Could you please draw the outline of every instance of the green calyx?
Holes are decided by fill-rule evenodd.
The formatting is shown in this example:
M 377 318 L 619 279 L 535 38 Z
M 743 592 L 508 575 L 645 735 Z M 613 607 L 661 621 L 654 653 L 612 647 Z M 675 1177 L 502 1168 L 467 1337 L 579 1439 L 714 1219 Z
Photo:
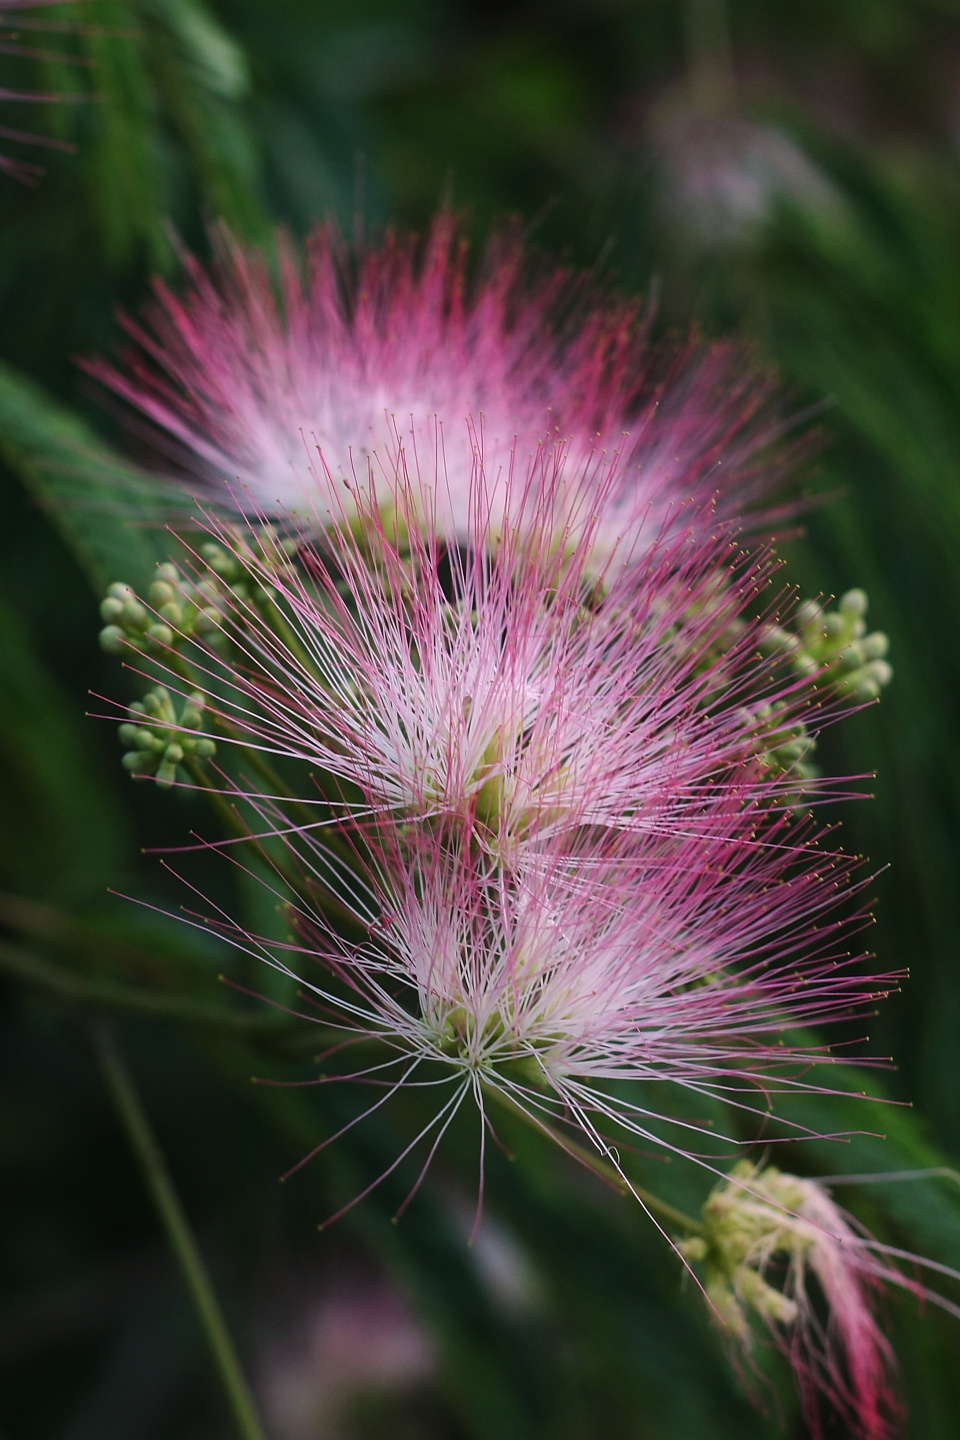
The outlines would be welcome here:
M 130 720 L 120 725 L 118 733 L 125 750 L 122 764 L 137 777 L 154 776 L 160 788 L 170 788 L 178 779 L 178 767 L 188 760 L 203 761 L 211 759 L 217 748 L 209 736 L 200 734 L 206 698 L 198 691 L 191 692 L 182 703 L 178 714 L 174 699 L 167 688 L 159 685 L 148 691 L 142 702 L 136 702 L 129 707 Z

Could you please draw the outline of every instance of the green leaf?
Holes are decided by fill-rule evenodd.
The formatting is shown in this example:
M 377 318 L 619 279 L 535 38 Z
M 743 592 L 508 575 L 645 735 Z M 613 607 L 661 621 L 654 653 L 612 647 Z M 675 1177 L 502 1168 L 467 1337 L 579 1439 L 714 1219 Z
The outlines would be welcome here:
M 179 489 L 156 480 L 123 461 L 80 420 L 51 401 L 39 387 L 0 364 L 0 452 L 45 510 L 78 560 L 98 595 L 112 581 L 120 579 L 143 588 L 152 580 L 155 565 L 169 555 L 170 539 L 164 527 L 164 519 L 189 502 Z
M 141 245 L 150 264 L 164 267 L 172 258 L 173 250 L 163 224 L 170 208 L 161 170 L 165 149 L 143 31 L 134 8 L 121 0 L 102 0 L 90 9 L 89 22 L 82 31 L 98 100 L 92 108 L 90 144 L 81 147 L 91 178 L 92 197 L 104 242 L 105 258 L 113 262 L 123 261 Z
M 196 0 L 149 0 L 142 11 L 158 92 L 186 151 L 209 216 L 226 222 L 236 232 L 249 238 L 267 239 L 271 224 L 261 201 L 259 145 L 239 106 L 249 86 L 246 58 L 239 45 Z

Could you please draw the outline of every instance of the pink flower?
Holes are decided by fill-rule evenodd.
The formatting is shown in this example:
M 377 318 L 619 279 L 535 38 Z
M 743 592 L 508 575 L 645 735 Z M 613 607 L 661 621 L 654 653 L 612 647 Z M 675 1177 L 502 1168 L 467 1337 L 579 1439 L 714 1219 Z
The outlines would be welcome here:
M 211 577 L 239 562 L 239 589 L 218 591 L 219 632 L 233 649 L 209 651 L 210 708 L 232 739 L 270 756 L 304 761 L 315 778 L 292 799 L 237 786 L 269 843 L 279 840 L 293 869 L 295 941 L 276 950 L 225 925 L 234 940 L 300 977 L 347 1038 L 377 1037 L 389 1048 L 398 1088 L 438 1065 L 450 1091 L 433 1124 L 441 1133 L 465 1099 L 496 1092 L 541 1123 L 571 1121 L 603 1157 L 613 1156 L 606 1126 L 689 1154 L 689 1142 L 657 1133 L 673 1117 L 668 1100 L 609 1089 L 613 1082 L 674 1083 L 711 1096 L 763 1089 L 800 1086 L 796 1052 L 780 1043 L 787 1028 L 856 1012 L 890 982 L 860 978 L 858 962 L 838 946 L 846 927 L 837 917 L 854 865 L 782 805 L 784 787 L 761 762 L 766 707 L 780 705 L 778 724 L 804 713 L 808 692 L 758 652 L 764 623 L 746 619 L 764 577 L 753 561 L 732 569 L 729 543 L 673 536 L 603 585 L 551 543 L 551 527 L 488 551 L 450 552 L 427 529 L 386 531 L 369 499 L 357 496 L 363 545 L 343 522 L 328 526 L 324 551 L 310 550 L 292 567 L 276 538 L 244 539 L 222 526 L 210 555 Z M 334 902 L 369 939 L 349 943 L 324 917 L 323 895 Z M 398 484 L 387 510 L 404 520 L 404 491 Z M 314 964 L 326 968 L 333 982 L 312 979 Z
M 277 870 L 291 937 L 284 943 L 247 933 L 223 915 L 209 920 L 235 945 L 294 978 L 332 1041 L 327 1057 L 354 1055 L 335 1076 L 374 1087 L 375 1100 L 351 1125 L 411 1087 L 436 1100 L 388 1174 L 419 1147 L 426 1152 L 413 1195 L 456 1116 L 475 1106 L 483 1150 L 500 1106 L 522 1115 L 642 1199 L 617 1146 L 655 1146 L 716 1171 L 728 1140 L 701 1115 L 709 1105 L 756 1115 L 759 1135 L 777 1093 L 825 1090 L 812 1067 L 832 1063 L 828 1049 L 795 1040 L 795 1029 L 859 1015 L 889 989 L 894 977 L 866 974 L 848 939 L 862 921 L 855 864 L 786 803 L 798 790 L 783 754 L 802 755 L 804 728 L 830 719 L 821 691 L 791 669 L 786 634 L 773 624 L 769 562 L 738 550 L 725 527 L 695 508 L 637 527 L 621 552 L 596 545 L 620 478 L 615 465 L 600 471 L 590 501 L 570 500 L 562 448 L 540 449 L 529 466 L 489 482 L 485 465 L 472 465 L 462 504 L 475 545 L 443 539 L 449 493 L 401 447 L 392 468 L 316 492 L 284 529 L 211 517 L 188 582 L 167 566 L 156 593 L 157 627 L 134 596 L 109 596 L 110 614 L 179 652 L 167 681 L 187 702 L 179 717 L 169 693 L 138 715 L 131 744 L 161 743 L 173 773 L 200 721 L 198 684 L 225 744 L 242 746 L 258 765 L 279 759 L 286 780 L 223 779 L 223 788 L 251 822 Z M 708 1201 L 702 1233 L 683 1248 L 708 1266 L 707 1289 L 720 1316 L 745 1343 L 749 1308 L 762 1315 L 792 1356 L 806 1394 L 818 1389 L 856 1418 L 865 1440 L 885 1440 L 887 1350 L 867 1303 L 872 1283 L 899 1276 L 863 1244 L 822 1191 L 768 1169 L 765 1184 L 728 1179 Z M 824 1331 L 807 1283 L 813 1276 L 832 1314 Z M 774 1257 L 787 1255 L 787 1283 L 776 1288 Z M 146 732 L 155 713 L 163 736 Z
M 697 1160 L 715 1172 L 718 1147 L 733 1145 L 680 1099 L 683 1089 L 755 1114 L 760 1127 L 776 1093 L 823 1088 L 809 1075 L 811 1063 L 830 1063 L 824 1050 L 789 1043 L 791 1027 L 831 1021 L 861 1011 L 889 988 L 889 981 L 863 977 L 836 910 L 850 891 L 852 861 L 820 847 L 815 836 L 781 814 L 758 839 L 755 816 L 725 795 L 713 804 L 713 835 L 646 835 L 628 846 L 582 834 L 574 851 L 552 847 L 508 873 L 441 826 L 364 842 L 350 864 L 309 830 L 292 839 L 278 809 L 275 832 L 291 846 L 301 872 L 297 900 L 288 909 L 295 937 L 284 945 L 245 933 L 226 920 L 213 922 L 235 945 L 299 980 L 311 1011 L 329 1034 L 341 1037 L 326 1063 L 358 1042 L 378 1040 L 382 1050 L 324 1079 L 360 1080 L 381 1087 L 370 1113 L 401 1089 L 421 1087 L 437 1097 L 430 1119 L 396 1162 L 426 1141 L 426 1166 L 465 1101 L 477 1105 L 483 1138 L 504 1103 L 567 1145 L 578 1133 L 591 1153 L 625 1177 L 616 1146 L 626 1140 Z M 366 939 L 349 940 L 326 918 L 324 896 L 333 894 Z
M 282 246 L 280 291 L 273 287 L 265 259 L 223 238 L 213 273 L 188 259 L 189 288 L 180 298 L 159 283 L 144 323 L 125 322 L 135 344 L 122 370 L 98 361 L 87 367 L 150 421 L 158 443 L 199 483 L 204 494 L 251 511 L 292 513 L 321 519 L 341 481 L 387 489 L 404 456 L 440 496 L 431 516 L 446 535 L 465 540 L 473 536 L 470 493 L 473 471 L 483 465 L 491 507 L 483 537 L 525 519 L 509 506 L 525 498 L 508 478 L 537 460 L 564 475 L 561 527 L 574 509 L 593 507 L 595 486 L 613 473 L 592 537 L 597 554 L 630 547 L 633 532 L 694 499 L 699 509 L 716 496 L 722 513 L 743 514 L 772 483 L 770 467 L 762 481 L 755 457 L 779 432 L 769 414 L 770 381 L 753 373 L 732 346 L 689 343 L 671 355 L 650 350 L 645 321 L 634 304 L 596 298 L 583 279 L 556 268 L 526 282 L 527 259 L 515 237 L 491 241 L 472 279 L 454 219 L 444 212 L 435 221 L 424 243 L 389 233 L 382 244 L 362 246 L 354 262 L 331 226 L 316 231 L 308 243 L 306 280 L 289 246 Z
M 712 836 L 712 805 L 730 789 L 740 809 L 767 808 L 795 787 L 795 777 L 774 778 L 760 760 L 774 733 L 802 731 L 805 717 L 823 725 L 830 707 L 782 663 L 762 655 L 765 621 L 741 618 L 769 580 L 769 565 L 744 558 L 722 534 L 701 541 L 684 532 L 649 542 L 642 560 L 599 578 L 585 570 L 593 532 L 585 525 L 573 554 L 557 546 L 550 521 L 524 535 L 506 534 L 494 551 L 451 550 L 411 520 L 427 505 L 412 479 L 387 497 L 388 530 L 375 498 L 353 493 L 348 518 L 328 519 L 323 550 L 305 549 L 300 567 L 287 565 L 276 541 L 265 545 L 212 522 L 211 575 L 238 562 L 272 600 L 266 608 L 223 591 L 220 626 L 235 647 L 238 663 L 217 686 L 211 709 L 245 747 L 301 761 L 339 783 L 348 813 L 398 824 L 453 819 L 490 855 L 509 866 L 554 838 L 589 826 L 630 835 Z M 478 514 L 486 503 L 478 480 L 471 504 Z M 548 485 L 543 481 L 546 513 L 554 511 Z

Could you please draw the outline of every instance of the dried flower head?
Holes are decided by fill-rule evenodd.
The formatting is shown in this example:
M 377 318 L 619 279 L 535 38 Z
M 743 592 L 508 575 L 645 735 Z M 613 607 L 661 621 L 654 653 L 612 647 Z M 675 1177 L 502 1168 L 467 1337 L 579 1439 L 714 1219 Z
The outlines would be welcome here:
M 882 1257 L 882 1248 L 836 1203 L 820 1183 L 743 1161 L 714 1189 L 703 1210 L 704 1233 L 681 1243 L 686 1258 L 706 1265 L 706 1292 L 718 1319 L 746 1349 L 751 1343 L 750 1315 L 759 1317 L 792 1362 L 811 1432 L 819 1436 L 818 1397 L 823 1395 L 864 1440 L 887 1440 L 896 1411 L 891 1382 L 892 1350 L 873 1311 L 883 1284 L 898 1285 L 924 1296 L 924 1287 L 907 1278 Z

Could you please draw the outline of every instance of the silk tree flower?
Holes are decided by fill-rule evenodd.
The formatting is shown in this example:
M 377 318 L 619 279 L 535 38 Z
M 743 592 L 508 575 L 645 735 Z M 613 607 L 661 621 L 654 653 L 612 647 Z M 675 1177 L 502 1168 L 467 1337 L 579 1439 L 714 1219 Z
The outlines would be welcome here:
M 817 1090 L 810 1064 L 831 1061 L 826 1050 L 791 1043 L 791 1028 L 857 1014 L 889 989 L 890 978 L 865 977 L 847 946 L 850 926 L 836 912 L 851 890 L 854 862 L 831 851 L 782 811 L 759 839 L 755 817 L 728 793 L 716 802 L 712 836 L 646 836 L 628 846 L 583 834 L 577 854 L 553 844 L 532 863 L 508 873 L 442 827 L 378 839 L 348 864 L 310 831 L 295 845 L 278 815 L 277 836 L 295 851 L 302 878 L 287 909 L 293 936 L 286 944 L 251 936 L 221 917 L 208 918 L 233 944 L 299 980 L 310 1013 L 337 1041 L 325 1061 L 348 1052 L 354 1042 L 380 1041 L 382 1049 L 326 1079 L 360 1080 L 383 1087 L 367 1114 L 402 1089 L 422 1087 L 436 1098 L 429 1122 L 404 1153 L 429 1140 L 427 1164 L 462 1105 L 473 1101 L 481 1116 L 481 1176 L 484 1138 L 502 1101 L 560 1140 L 580 1134 L 589 1151 L 624 1175 L 615 1144 L 639 1140 L 713 1168 L 722 1137 L 677 1104 L 678 1087 L 756 1113 L 760 1127 L 778 1091 Z M 333 891 L 352 916 L 357 939 L 346 940 L 327 917 L 322 897 Z
M 342 479 L 387 487 L 404 453 L 424 478 L 432 470 L 445 503 L 432 510 L 445 535 L 472 539 L 471 474 L 482 463 L 492 499 L 487 531 L 523 521 L 508 505 L 522 496 L 507 478 L 545 453 L 564 474 L 564 515 L 591 502 L 598 476 L 616 470 L 592 543 L 603 555 L 652 517 L 658 521 L 683 502 L 717 500 L 721 514 L 745 514 L 772 485 L 779 465 L 757 457 L 781 431 L 770 410 L 772 387 L 733 345 L 689 342 L 669 355 L 648 345 L 648 321 L 635 304 L 600 297 L 569 271 L 554 269 L 527 280 L 528 261 L 517 238 L 503 235 L 489 244 L 472 279 L 467 252 L 449 213 L 436 218 L 423 244 L 391 233 L 379 244 L 362 245 L 353 261 L 333 227 L 317 229 L 308 242 L 305 277 L 291 246 L 281 243 L 279 287 L 274 288 L 265 258 L 222 237 L 218 262 L 211 272 L 189 258 L 187 290 L 180 297 L 161 284 L 142 322 L 125 321 L 134 344 L 120 367 L 94 360 L 87 368 L 132 406 L 157 441 L 206 497 L 260 513 L 296 513 L 320 520 Z
M 748 1354 L 752 1344 L 749 1316 L 757 1316 L 792 1363 L 811 1435 L 822 1435 L 819 1398 L 824 1397 L 861 1440 L 890 1440 L 898 1410 L 892 1384 L 893 1351 L 873 1311 L 884 1286 L 902 1287 L 954 1314 L 960 1314 L 952 1303 L 905 1275 L 886 1258 L 889 1252 L 834 1202 L 824 1185 L 743 1160 L 716 1186 L 703 1209 L 704 1232 L 680 1243 L 685 1258 L 705 1265 L 706 1293 L 715 1317 Z M 917 1256 L 903 1256 L 915 1266 L 928 1264 Z
M 277 951 L 224 925 L 231 937 L 303 979 L 348 1038 L 378 1038 L 393 1052 L 399 1088 L 431 1061 L 452 1089 L 435 1122 L 442 1129 L 466 1098 L 492 1088 L 538 1119 L 572 1119 L 604 1156 L 606 1122 L 646 1139 L 671 1111 L 608 1089 L 614 1082 L 667 1080 L 725 1098 L 760 1084 L 764 1110 L 775 1085 L 807 1087 L 784 1035 L 789 1028 L 856 1012 L 890 982 L 862 979 L 836 908 L 851 891 L 854 864 L 781 803 L 783 786 L 758 755 L 758 711 L 773 702 L 789 717 L 809 703 L 809 692 L 758 651 L 762 621 L 748 619 L 765 575 L 754 559 L 731 567 L 730 541 L 672 537 L 600 587 L 543 531 L 540 544 L 508 536 L 495 551 L 449 551 L 427 529 L 399 538 L 366 509 L 361 550 L 348 523 L 328 528 L 326 551 L 306 550 L 295 567 L 269 535 L 258 550 L 215 521 L 210 574 L 226 574 L 231 555 L 248 578 L 244 593 L 222 591 L 218 632 L 233 648 L 209 650 L 209 704 L 226 742 L 305 762 L 309 775 L 290 798 L 223 781 L 237 803 L 252 806 L 269 854 L 279 845 L 297 940 Z M 324 896 L 349 917 L 348 940 L 324 918 Z M 312 960 L 335 977 L 329 988 L 302 967 Z
M 604 584 L 584 566 L 590 538 L 571 555 L 555 543 L 549 521 L 539 534 L 506 534 L 495 551 L 453 549 L 396 517 L 423 513 L 425 498 L 395 483 L 386 529 L 375 498 L 354 495 L 348 515 L 327 526 L 323 552 L 308 547 L 293 567 L 275 540 L 258 552 L 251 538 L 214 520 L 197 576 L 216 579 L 233 565 L 272 598 L 266 610 L 224 588 L 215 640 L 228 635 L 236 662 L 228 667 L 211 651 L 198 683 L 211 689 L 208 713 L 221 722 L 227 739 L 272 756 L 301 761 L 339 787 L 349 812 L 391 823 L 454 820 L 502 864 L 514 865 L 523 851 L 586 826 L 631 834 L 696 835 L 728 782 L 744 807 L 769 808 L 797 787 L 789 766 L 778 780 L 762 759 L 784 737 L 830 718 L 830 705 L 780 657 L 762 654 L 764 587 L 770 585 L 769 563 L 745 557 L 722 532 L 706 541 L 685 533 L 651 541 L 641 562 L 615 570 Z M 358 545 L 350 516 L 361 514 L 365 546 Z M 160 614 L 177 621 L 177 604 Z M 485 504 L 478 482 L 474 504 Z

